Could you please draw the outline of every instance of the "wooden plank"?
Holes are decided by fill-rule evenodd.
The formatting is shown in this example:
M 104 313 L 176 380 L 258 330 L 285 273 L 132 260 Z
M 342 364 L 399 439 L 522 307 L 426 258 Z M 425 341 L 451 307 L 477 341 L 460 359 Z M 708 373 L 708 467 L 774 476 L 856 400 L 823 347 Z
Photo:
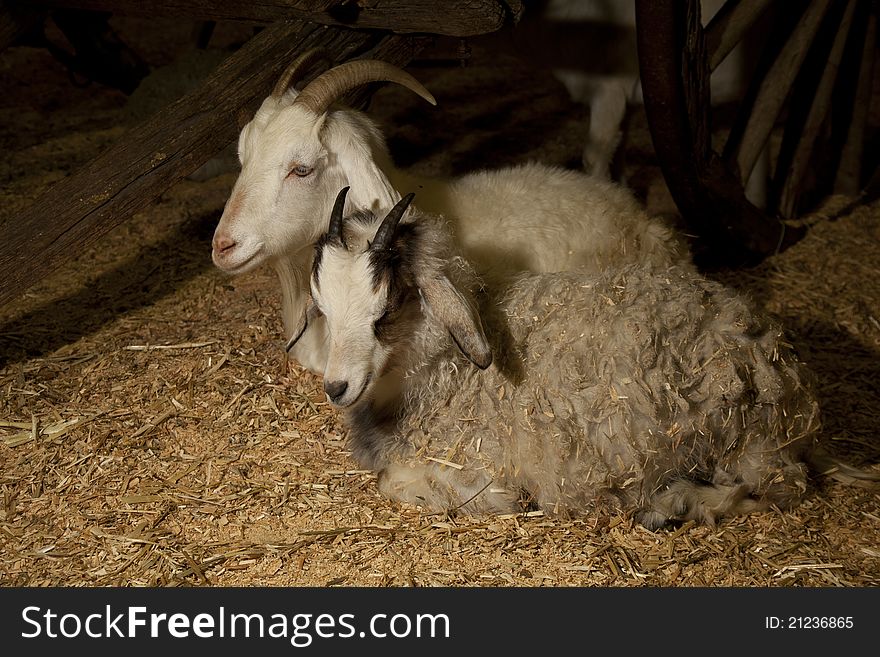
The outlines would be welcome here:
M 199 88 L 131 130 L 117 143 L 78 172 L 57 183 L 18 216 L 5 218 L 0 227 L 0 305 L 8 302 L 137 211 L 231 142 L 239 131 L 234 117 L 242 110 L 252 111 L 270 91 L 280 72 L 298 52 L 311 47 L 323 46 L 340 62 L 367 51 L 385 54 L 388 61 L 404 66 L 414 51 L 399 42 L 411 42 L 411 37 L 388 35 L 378 37 L 366 32 L 342 30 L 297 22 L 278 22 L 261 31 L 220 66 Z
M 379 2 L 351 2 L 347 0 L 263 0 L 256 2 L 245 0 L 157 0 L 151 3 L 140 0 L 27 0 L 27 4 L 53 8 L 59 7 L 106 11 L 122 14 L 149 16 L 174 16 L 202 20 L 239 20 L 267 23 L 283 20 L 299 20 L 315 22 L 327 25 L 390 30 L 401 33 L 428 33 L 464 37 L 494 32 L 509 23 L 518 20 L 523 10 L 522 2 L 518 0 L 386 0 Z

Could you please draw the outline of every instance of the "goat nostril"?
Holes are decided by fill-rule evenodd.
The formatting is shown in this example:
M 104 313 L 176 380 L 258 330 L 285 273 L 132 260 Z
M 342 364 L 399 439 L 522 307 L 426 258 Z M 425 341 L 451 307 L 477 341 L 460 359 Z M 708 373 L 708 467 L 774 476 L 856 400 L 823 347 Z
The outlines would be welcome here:
M 334 402 L 344 395 L 348 387 L 348 383 L 345 381 L 338 381 L 334 382 L 325 382 L 324 389 L 329 398 Z
M 230 250 L 234 248 L 237 244 L 237 242 L 231 238 L 224 236 L 215 239 L 213 244 L 214 248 L 217 252 L 225 252 Z

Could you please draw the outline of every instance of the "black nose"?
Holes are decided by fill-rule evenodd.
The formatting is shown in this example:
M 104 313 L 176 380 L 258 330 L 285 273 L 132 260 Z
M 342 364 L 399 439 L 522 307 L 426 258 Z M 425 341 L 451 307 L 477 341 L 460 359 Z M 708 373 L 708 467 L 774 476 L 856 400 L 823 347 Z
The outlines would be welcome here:
M 324 382 L 324 389 L 329 398 L 334 402 L 344 395 L 348 387 L 348 383 L 345 381 L 338 381 L 334 382 Z

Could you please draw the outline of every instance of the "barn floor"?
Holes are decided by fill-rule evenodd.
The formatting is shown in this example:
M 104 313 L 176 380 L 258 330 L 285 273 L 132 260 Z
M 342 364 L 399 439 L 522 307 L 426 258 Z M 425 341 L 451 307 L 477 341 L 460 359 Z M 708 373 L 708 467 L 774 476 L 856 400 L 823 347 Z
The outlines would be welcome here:
M 880 494 L 817 477 L 805 503 L 791 513 L 771 512 L 726 521 L 716 528 L 686 526 L 653 534 L 621 515 L 565 520 L 537 515 L 479 519 L 426 514 L 381 498 L 370 473 L 359 470 L 346 451 L 344 430 L 314 376 L 284 365 L 277 284 L 268 268 L 231 280 L 212 267 L 209 242 L 236 174 L 228 173 L 203 182 L 183 181 L 0 312 L 0 584 L 7 586 L 205 585 L 328 586 L 875 586 L 880 584 Z M 832 219 L 846 199 L 828 199 L 805 240 L 755 269 L 728 274 L 726 278 L 782 319 L 797 349 L 818 374 L 826 437 L 834 453 L 862 467 L 880 462 L 880 204 L 863 205 Z M 476 47 L 469 69 L 431 64 L 411 69 L 439 99 L 436 110 L 402 90 L 385 88 L 374 97 L 370 113 L 384 123 L 397 163 L 428 173 L 455 174 L 477 167 L 535 160 L 577 166 L 589 111 L 570 103 L 562 86 L 511 57 L 489 58 Z M 123 94 L 98 86 L 73 87 L 63 67 L 42 50 L 21 47 L 0 53 L 0 222 L 9 221 L 43 191 L 121 137 L 131 111 Z M 643 115 L 636 114 L 627 146 L 628 180 L 653 213 L 674 210 L 653 159 Z M 132 29 L 127 40 L 154 65 L 168 63 L 170 54 Z M 164 43 L 187 44 L 189 29 L 168 24 Z

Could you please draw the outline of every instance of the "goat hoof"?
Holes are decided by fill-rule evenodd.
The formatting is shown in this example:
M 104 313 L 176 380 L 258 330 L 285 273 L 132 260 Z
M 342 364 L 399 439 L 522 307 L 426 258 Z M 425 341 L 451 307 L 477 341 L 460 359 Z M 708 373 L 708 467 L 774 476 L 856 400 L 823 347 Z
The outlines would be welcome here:
M 666 527 L 670 522 L 670 518 L 654 510 L 640 510 L 634 514 L 634 519 L 640 524 L 652 532 Z

